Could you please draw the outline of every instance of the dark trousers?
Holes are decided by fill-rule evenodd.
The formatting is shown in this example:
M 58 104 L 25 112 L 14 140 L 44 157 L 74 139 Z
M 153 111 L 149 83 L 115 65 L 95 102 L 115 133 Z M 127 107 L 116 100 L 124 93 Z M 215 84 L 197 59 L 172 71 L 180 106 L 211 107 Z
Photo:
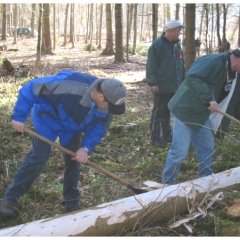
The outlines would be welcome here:
M 169 93 L 159 94 L 153 93 L 154 95 L 154 106 L 152 112 L 151 118 L 150 127 L 151 140 L 154 141 L 158 140 L 160 137 L 161 133 L 161 129 L 162 131 L 163 138 L 165 138 L 169 136 L 172 132 L 170 124 L 170 112 L 167 105 L 171 98 L 173 97 L 174 93 Z

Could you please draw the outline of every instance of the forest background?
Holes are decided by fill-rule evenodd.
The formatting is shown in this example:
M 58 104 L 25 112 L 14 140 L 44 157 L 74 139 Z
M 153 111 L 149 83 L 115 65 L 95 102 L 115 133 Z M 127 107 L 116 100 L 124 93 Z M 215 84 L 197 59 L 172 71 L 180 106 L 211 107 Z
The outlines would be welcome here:
M 185 62 L 187 70 L 196 58 L 194 41 L 197 36 L 202 40 L 201 55 L 217 53 L 219 48 L 226 39 L 230 42 L 232 50 L 240 44 L 240 4 L 228 3 L 170 4 L 166 3 L 152 4 L 141 3 L 137 4 L 106 4 L 102 3 L 84 4 L 77 3 L 57 4 L 40 4 L 10 3 L 1 5 L 0 25 L 1 29 L 1 57 L 0 108 L 1 112 L 0 127 L 0 198 L 2 198 L 7 187 L 12 181 L 14 175 L 30 148 L 31 137 L 25 133 L 20 135 L 13 132 L 9 126 L 9 121 L 18 92 L 22 85 L 35 77 L 54 74 L 61 70 L 66 69 L 81 71 L 101 77 L 115 77 L 124 81 L 128 89 L 127 111 L 125 115 L 114 119 L 106 136 L 90 157 L 90 160 L 106 168 L 137 186 L 141 187 L 143 181 L 148 180 L 159 182 L 168 149 L 156 149 L 150 145 L 149 130 L 149 122 L 152 106 L 152 97 L 151 92 L 145 81 L 145 66 L 147 58 L 147 51 L 153 40 L 162 34 L 166 22 L 171 19 L 178 19 L 188 27 L 182 31 L 181 40 L 186 37 Z M 61 152 L 54 149 L 50 160 L 34 184 L 30 192 L 19 201 L 18 210 L 18 216 L 14 219 L 5 219 L 0 216 L 0 229 L 64 213 L 64 207 L 62 203 L 62 179 L 64 166 L 61 157 Z M 145 236 L 177 236 L 181 235 L 206 236 L 223 236 L 237 233 L 229 230 L 229 219 L 223 214 L 225 207 L 229 205 L 233 198 L 239 198 L 239 193 L 227 192 L 225 202 L 215 206 L 215 216 L 203 219 L 199 219 L 194 222 L 193 233 L 189 233 L 184 227 L 173 230 L 169 230 L 167 221 L 151 226 L 142 227 L 132 232 L 123 233 L 124 235 Z M 120 186 L 105 176 L 87 166 L 83 166 L 79 187 L 82 196 L 81 205 L 86 208 L 132 195 L 126 187 Z M 239 126 L 232 123 L 228 133 L 223 142 L 217 142 L 215 158 L 213 166 L 215 173 L 239 166 Z M 190 180 L 197 178 L 197 163 L 195 155 L 191 148 L 188 158 L 183 164 L 178 182 Z M 31 27 L 31 35 L 17 35 L 17 28 Z M 227 226 L 228 233 L 224 232 L 223 226 Z M 30 120 L 26 125 L 32 129 Z M 236 221 L 231 219 L 234 229 Z

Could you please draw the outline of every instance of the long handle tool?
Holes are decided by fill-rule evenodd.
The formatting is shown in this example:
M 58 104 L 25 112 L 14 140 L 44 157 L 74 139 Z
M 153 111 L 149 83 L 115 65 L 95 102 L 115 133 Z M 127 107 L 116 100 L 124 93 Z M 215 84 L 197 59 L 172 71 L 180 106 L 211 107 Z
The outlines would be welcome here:
M 145 190 L 147 189 L 142 189 L 136 188 L 131 184 L 120 178 L 107 170 L 96 164 L 88 160 L 87 159 L 86 165 L 90 166 L 98 170 L 104 174 L 110 177 L 118 182 L 123 185 L 127 187 L 137 194 L 141 194 L 149 191 Z M 76 155 L 75 153 L 67 149 L 52 141 L 46 138 L 31 130 L 25 127 L 25 132 L 26 132 L 35 137 L 51 145 L 52 146 L 57 148 L 65 153 L 71 155 L 69 156 L 75 157 Z
M 240 124 L 240 121 L 228 114 L 218 109 L 216 111 L 229 119 L 238 124 Z M 210 103 L 208 102 L 203 102 L 203 105 L 207 107 L 211 106 L 210 105 Z

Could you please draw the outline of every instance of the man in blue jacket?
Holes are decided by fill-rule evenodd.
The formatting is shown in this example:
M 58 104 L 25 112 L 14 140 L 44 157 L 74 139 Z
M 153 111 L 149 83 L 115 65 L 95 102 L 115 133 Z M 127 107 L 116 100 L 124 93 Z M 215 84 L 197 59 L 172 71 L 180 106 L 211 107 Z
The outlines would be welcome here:
M 163 139 L 168 143 L 172 142 L 172 132 L 170 124 L 170 113 L 167 105 L 169 101 L 172 97 L 184 79 L 185 73 L 183 53 L 181 48 L 180 43 L 179 37 L 181 33 L 181 29 L 186 27 L 176 20 L 171 20 L 167 22 L 165 28 L 165 32 L 157 39 L 153 42 L 149 49 L 147 62 L 146 67 L 146 77 L 148 85 L 150 86 L 154 96 L 154 106 L 152 110 L 151 118 L 150 123 L 150 132 L 152 145 L 160 148 L 164 147 L 164 143 L 161 139 L 161 132 L 162 130 Z
M 227 130 L 230 120 L 225 117 L 213 128 L 214 121 L 211 121 L 210 114 L 215 112 L 224 101 L 226 113 L 235 117 L 239 116 L 240 110 L 240 47 L 231 52 L 226 52 L 223 54 L 209 54 L 199 58 L 194 62 L 188 72 L 184 81 L 168 104 L 174 122 L 173 131 L 173 141 L 168 153 L 167 159 L 163 170 L 162 183 L 170 184 L 174 184 L 178 175 L 182 161 L 186 158 L 191 143 L 196 152 L 196 156 L 198 160 L 198 167 L 199 177 L 209 176 L 213 173 L 211 166 L 213 160 L 214 146 L 214 131 L 217 130 L 216 137 L 223 139 L 223 135 Z M 204 105 L 205 102 L 209 104 L 209 108 Z
M 66 211 L 74 211 L 80 209 L 79 203 L 80 197 L 78 189 L 78 182 L 80 175 L 80 163 L 87 163 L 88 156 L 103 137 L 107 130 L 112 120 L 113 115 L 122 115 L 125 111 L 126 89 L 123 84 L 119 80 L 111 78 L 107 79 L 99 79 L 93 76 L 78 72 L 65 70 L 54 76 L 48 76 L 34 79 L 23 86 L 19 93 L 12 117 L 11 116 L 13 129 L 19 132 L 24 132 L 24 125 L 32 109 L 32 121 L 36 132 L 52 141 L 59 137 L 61 145 L 76 153 L 75 159 L 66 154 L 63 154 L 65 165 L 63 189 Z M 1 203 L 0 208 L 0 213 L 8 217 L 13 216 L 19 198 L 27 192 L 49 158 L 52 146 L 36 138 L 33 138 L 33 149 L 28 155 L 16 174 L 13 183 L 9 186 Z M 80 141 L 80 133 L 84 133 L 83 141 Z

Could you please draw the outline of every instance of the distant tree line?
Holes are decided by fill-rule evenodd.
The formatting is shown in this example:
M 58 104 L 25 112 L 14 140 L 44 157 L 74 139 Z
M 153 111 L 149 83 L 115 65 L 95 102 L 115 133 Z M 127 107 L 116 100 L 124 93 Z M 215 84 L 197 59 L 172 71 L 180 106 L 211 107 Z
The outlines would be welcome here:
M 57 37 L 63 36 L 63 46 L 70 42 L 73 48 L 76 41 L 83 40 L 88 46 L 88 51 L 92 51 L 93 45 L 96 45 L 98 49 L 102 49 L 102 54 L 111 55 L 115 55 L 115 62 L 124 62 L 128 61 L 128 52 L 126 57 L 123 52 L 123 45 L 133 45 L 131 54 L 135 54 L 136 44 L 141 43 L 151 42 L 163 33 L 165 23 L 171 19 L 177 19 L 184 23 L 187 27 L 183 32 L 181 40 L 186 37 L 186 50 L 186 57 L 194 54 L 194 48 L 193 47 L 195 38 L 199 37 L 203 43 L 205 53 L 212 53 L 227 40 L 234 46 L 240 45 L 240 32 L 239 28 L 240 20 L 240 4 L 228 3 L 209 4 L 205 3 L 193 4 L 166 4 L 168 3 L 150 4 L 143 3 L 135 4 L 113 4 L 93 3 L 87 4 L 75 3 L 57 4 L 49 3 L 41 4 L 10 3 L 8 4 L 1 4 L 1 13 L 0 17 L 1 25 L 1 40 L 5 41 L 8 36 L 14 36 L 14 43 L 17 43 L 16 27 L 31 27 L 32 36 L 37 29 L 38 33 L 38 49 L 39 53 L 51 54 L 55 50 Z

